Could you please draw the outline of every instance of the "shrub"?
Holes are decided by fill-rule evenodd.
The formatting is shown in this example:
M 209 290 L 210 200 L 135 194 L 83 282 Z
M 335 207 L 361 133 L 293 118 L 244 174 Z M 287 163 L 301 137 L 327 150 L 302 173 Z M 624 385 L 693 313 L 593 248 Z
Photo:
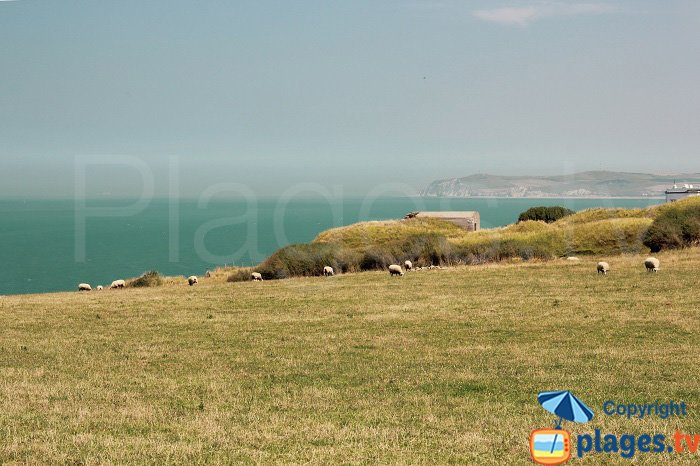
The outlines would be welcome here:
M 438 234 L 423 234 L 409 237 L 401 244 L 399 256 L 397 262 L 402 263 L 406 260 L 410 260 L 420 266 L 449 264 L 454 259 L 452 247 L 447 238 Z
M 237 268 L 227 277 L 227 282 L 234 282 L 249 281 L 251 276 L 252 268 Z
M 161 286 L 163 282 L 162 276 L 157 271 L 152 270 L 144 273 L 139 277 L 128 282 L 127 286 L 132 287 L 152 287 Z
M 519 258 L 523 260 L 540 259 L 550 259 L 559 254 L 562 249 L 558 236 L 554 233 L 544 234 L 510 234 L 495 238 L 484 238 L 479 242 L 464 243 L 458 247 L 457 257 L 461 263 L 474 264 Z
M 644 235 L 643 242 L 653 253 L 666 249 L 673 249 L 685 247 L 700 243 L 700 200 L 692 199 L 683 200 L 660 208 L 660 212 Z
M 266 279 L 280 279 L 295 276 L 314 276 L 321 275 L 324 266 L 329 265 L 337 270 L 345 270 L 352 264 L 345 264 L 342 260 L 348 260 L 346 255 L 341 251 L 342 246 L 330 244 L 316 243 L 309 244 L 296 244 L 287 246 L 278 250 L 255 269 Z
M 399 262 L 395 256 L 388 251 L 386 247 L 374 247 L 366 250 L 361 257 L 359 265 L 359 269 L 363 271 L 385 269 L 390 265 Z
M 539 206 L 530 208 L 523 212 L 519 215 L 518 222 L 530 220 L 543 221 L 547 223 L 552 223 L 562 218 L 575 213 L 573 210 L 559 206 Z

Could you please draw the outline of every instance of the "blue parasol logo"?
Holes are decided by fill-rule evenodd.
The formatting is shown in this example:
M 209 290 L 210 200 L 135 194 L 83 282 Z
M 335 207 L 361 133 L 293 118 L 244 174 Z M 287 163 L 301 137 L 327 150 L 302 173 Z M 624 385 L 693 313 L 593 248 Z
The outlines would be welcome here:
M 542 392 L 538 394 L 538 401 L 544 409 L 559 417 L 554 429 L 538 429 L 532 432 L 530 438 L 530 449 L 532 458 L 537 464 L 552 466 L 563 464 L 569 460 L 571 451 L 570 433 L 560 427 L 563 419 L 574 422 L 583 423 L 590 421 L 594 415 L 593 411 L 569 391 L 555 391 L 551 392 Z
M 551 392 L 542 392 L 538 394 L 538 401 L 544 409 L 560 417 L 555 428 L 560 430 L 562 420 L 565 419 L 572 422 L 583 423 L 590 421 L 594 415 L 593 411 L 569 391 L 555 391 Z

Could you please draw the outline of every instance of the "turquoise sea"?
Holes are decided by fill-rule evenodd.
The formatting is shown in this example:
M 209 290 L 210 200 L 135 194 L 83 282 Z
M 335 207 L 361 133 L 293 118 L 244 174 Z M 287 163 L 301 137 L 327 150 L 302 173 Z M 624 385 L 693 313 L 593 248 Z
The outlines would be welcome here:
M 521 211 L 535 205 L 561 205 L 577 210 L 593 207 L 643 207 L 663 202 L 655 199 L 512 199 L 388 198 L 355 198 L 333 199 L 318 198 L 292 199 L 223 200 L 201 203 L 195 200 L 154 200 L 135 206 L 132 200 L 88 200 L 84 206 L 71 200 L 0 200 L 0 295 L 68 290 L 76 289 L 78 283 L 109 284 L 113 279 L 133 277 L 153 268 L 167 275 L 203 275 L 207 269 L 226 264 L 248 265 L 257 263 L 285 244 L 311 241 L 318 233 L 326 229 L 366 220 L 397 219 L 414 210 L 475 210 L 481 213 L 482 228 L 501 226 L 514 222 Z

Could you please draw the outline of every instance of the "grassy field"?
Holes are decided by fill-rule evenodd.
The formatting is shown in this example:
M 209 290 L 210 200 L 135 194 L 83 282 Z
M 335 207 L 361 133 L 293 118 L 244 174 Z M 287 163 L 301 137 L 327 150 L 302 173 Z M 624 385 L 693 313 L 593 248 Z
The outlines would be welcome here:
M 574 435 L 600 429 L 605 433 L 663 433 L 670 437 L 678 427 L 688 433 L 700 433 L 697 364 L 700 341 L 699 248 L 659 255 L 663 268 L 656 274 L 646 273 L 637 254 L 609 258 L 612 270 L 608 277 L 595 274 L 596 258 L 464 267 L 409 273 L 398 279 L 381 272 L 263 282 L 226 283 L 223 277 L 204 279 L 192 289 L 184 283 L 155 288 L 0 297 L 0 462 L 70 464 L 123 463 L 313 463 L 529 465 L 528 436 L 532 429 L 554 426 L 555 418 L 535 402 L 538 391 L 571 389 L 597 413 L 589 425 L 563 424 Z M 688 418 L 630 420 L 602 415 L 601 406 L 608 398 L 625 403 L 672 399 L 688 403 Z M 639 454 L 632 463 L 614 454 L 592 454 L 570 464 L 698 465 L 699 454 Z

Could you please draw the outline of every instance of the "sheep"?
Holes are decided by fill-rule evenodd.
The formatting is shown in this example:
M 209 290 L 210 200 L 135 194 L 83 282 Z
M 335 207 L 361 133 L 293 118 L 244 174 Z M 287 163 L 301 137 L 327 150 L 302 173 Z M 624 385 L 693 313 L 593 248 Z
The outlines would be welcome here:
M 111 289 L 124 288 L 126 283 L 124 282 L 126 281 L 119 279 L 121 280 L 116 280 L 111 283 L 110 287 Z
M 251 281 L 263 281 L 262 275 L 261 274 L 257 272 L 253 272 L 252 274 L 251 272 Z
M 411 261 L 410 260 L 406 260 L 404 263 L 404 264 L 406 271 L 409 271 L 413 269 L 413 265 Z
M 569 261 L 571 261 L 576 262 L 581 260 L 577 257 L 573 256 L 568 256 L 567 259 Z
M 191 276 L 187 278 L 189 286 L 192 286 L 198 283 L 198 278 L 195 276 Z
M 610 268 L 609 264 L 606 262 L 598 262 L 597 265 L 597 272 L 598 274 L 602 273 L 602 274 L 606 275 Z
M 78 291 L 92 291 L 92 287 L 88 284 L 84 283 L 80 283 L 78 286 Z
M 328 266 L 324 266 L 323 271 L 323 275 L 327 277 L 330 276 L 334 276 L 334 270 L 332 267 Z
M 402 276 L 405 274 L 404 273 L 400 266 L 395 264 L 393 264 L 388 267 L 391 276 Z
M 205 275 L 207 278 L 211 278 L 212 276 L 212 272 L 209 270 L 207 270 L 205 274 Z
M 101 291 L 103 290 L 103 286 L 102 285 L 98 285 L 96 288 L 97 291 Z
M 644 262 L 647 272 L 656 272 L 659 270 L 660 266 L 660 261 L 656 258 L 652 257 L 648 257 Z

